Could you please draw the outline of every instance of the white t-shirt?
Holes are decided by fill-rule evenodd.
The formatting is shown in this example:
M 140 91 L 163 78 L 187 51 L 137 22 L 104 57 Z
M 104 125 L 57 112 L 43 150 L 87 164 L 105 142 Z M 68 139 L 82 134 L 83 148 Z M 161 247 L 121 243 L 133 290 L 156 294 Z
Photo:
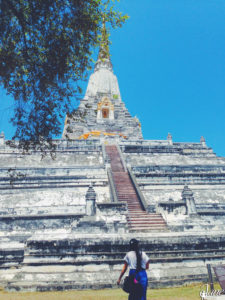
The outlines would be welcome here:
M 136 269 L 137 265 L 137 263 L 136 252 L 134 251 L 129 251 L 124 258 L 124 259 L 127 263 L 131 270 L 132 269 Z M 142 260 L 141 267 L 144 269 L 146 269 L 146 265 L 149 260 L 149 258 L 144 251 L 143 253 L 142 251 Z

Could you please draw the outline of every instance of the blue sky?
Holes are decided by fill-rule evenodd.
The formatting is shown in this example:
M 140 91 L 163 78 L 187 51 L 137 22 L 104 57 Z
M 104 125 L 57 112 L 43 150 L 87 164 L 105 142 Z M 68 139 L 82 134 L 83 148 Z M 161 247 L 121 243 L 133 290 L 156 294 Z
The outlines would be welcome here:
M 120 9 L 131 17 L 122 29 L 112 32 L 111 38 L 112 42 L 111 51 L 115 74 L 118 76 L 122 97 L 132 115 L 137 115 L 141 122 L 145 139 L 166 139 L 168 131 L 172 134 L 174 142 L 199 142 L 201 136 L 205 137 L 207 145 L 213 148 L 214 152 L 221 156 L 225 156 L 225 26 L 225 0 L 121 0 Z
M 172 134 L 174 142 L 199 142 L 201 135 L 205 137 L 207 145 L 213 148 L 217 155 L 225 156 L 225 24 L 225 0 L 120 0 L 119 9 L 131 17 L 122 28 L 111 32 L 111 38 L 112 44 L 110 48 L 114 72 L 118 77 L 122 98 L 131 114 L 138 117 L 141 122 L 145 139 L 166 139 L 168 132 Z M 12 135 L 12 129 L 8 123 L 7 119 L 12 108 L 12 103 L 8 100 L 0 106 L 0 131 L 4 129 L 7 139 Z M 4 91 L 0 91 L 1 100 L 5 99 Z

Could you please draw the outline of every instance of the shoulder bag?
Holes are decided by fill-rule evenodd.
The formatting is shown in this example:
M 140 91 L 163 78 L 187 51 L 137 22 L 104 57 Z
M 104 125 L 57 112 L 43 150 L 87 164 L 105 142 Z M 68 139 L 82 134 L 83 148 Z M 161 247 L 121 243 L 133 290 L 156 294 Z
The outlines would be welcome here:
M 131 294 L 129 293 L 141 294 L 142 292 L 142 287 L 140 283 L 135 280 L 135 277 L 138 271 L 136 270 L 137 271 L 133 274 L 125 277 L 122 288 L 124 292 Z

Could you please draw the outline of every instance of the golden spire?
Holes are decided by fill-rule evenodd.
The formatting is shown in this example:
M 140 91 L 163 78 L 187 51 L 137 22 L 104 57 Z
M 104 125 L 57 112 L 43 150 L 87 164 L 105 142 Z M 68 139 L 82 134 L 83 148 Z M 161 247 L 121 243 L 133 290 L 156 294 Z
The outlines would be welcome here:
M 95 65 L 95 71 L 96 71 L 102 68 L 106 68 L 111 71 L 112 71 L 112 64 L 110 59 L 109 48 L 109 35 L 106 28 L 106 23 L 104 15 L 103 17 L 101 33 L 100 49 L 99 50 L 98 59 Z
M 100 48 L 99 52 L 98 59 L 102 59 L 100 60 L 106 59 L 110 60 L 109 47 L 109 39 L 108 41 L 109 34 L 107 32 L 105 19 L 103 16 L 103 23 L 101 33 L 101 37 Z

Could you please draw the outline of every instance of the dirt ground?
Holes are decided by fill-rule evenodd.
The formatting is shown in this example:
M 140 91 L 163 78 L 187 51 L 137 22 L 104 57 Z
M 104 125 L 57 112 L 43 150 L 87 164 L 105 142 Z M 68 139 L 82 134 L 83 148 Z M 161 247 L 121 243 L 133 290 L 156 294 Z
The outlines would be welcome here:
M 118 300 L 127 300 L 128 296 L 120 289 L 106 289 L 104 290 L 87 290 L 77 291 L 51 292 L 35 292 L 29 293 L 25 292 L 15 293 L 13 292 L 9 293 L 2 290 L 0 292 L 0 300 Z M 200 300 L 199 292 L 205 287 L 201 284 L 196 284 L 183 287 L 172 288 L 162 289 L 148 289 L 147 296 L 147 300 Z

